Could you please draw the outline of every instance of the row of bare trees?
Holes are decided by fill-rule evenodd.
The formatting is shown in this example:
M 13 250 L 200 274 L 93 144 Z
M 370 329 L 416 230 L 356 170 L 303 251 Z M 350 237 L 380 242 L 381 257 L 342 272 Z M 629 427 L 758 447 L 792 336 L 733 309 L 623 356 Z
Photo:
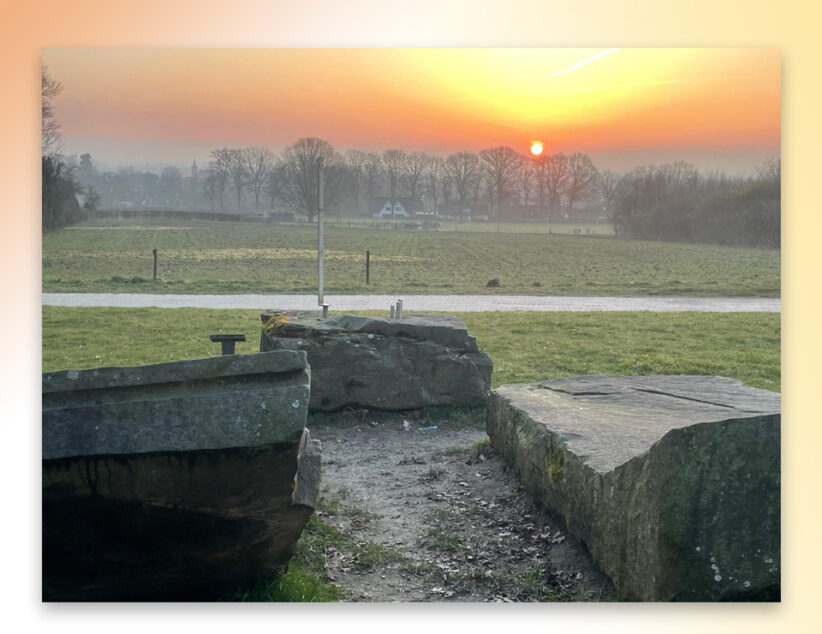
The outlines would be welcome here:
M 318 194 L 317 166 L 321 158 L 324 165 L 324 200 L 329 212 L 356 214 L 370 213 L 371 202 L 376 196 L 424 198 L 426 209 L 441 209 L 443 203 L 456 203 L 456 208 L 485 203 L 494 218 L 540 216 L 580 206 L 584 201 L 613 221 L 617 234 L 640 239 L 693 241 L 778 247 L 780 238 L 780 164 L 778 158 L 764 163 L 755 177 L 730 177 L 724 174 L 702 174 L 685 162 L 638 167 L 622 175 L 608 170 L 598 171 L 588 155 L 580 154 L 526 157 L 503 145 L 476 153 L 462 152 L 443 157 L 392 149 L 379 153 L 352 149 L 341 153 L 319 138 L 302 138 L 277 155 L 260 147 L 214 149 L 206 172 L 184 177 L 176 167 L 167 167 L 159 175 L 122 170 L 101 174 L 94 169 L 89 155 L 81 156 L 77 172 L 86 191 L 99 190 L 109 204 L 117 200 L 152 206 L 194 206 L 205 197 L 213 209 L 231 207 L 286 209 L 315 220 Z M 55 163 L 44 154 L 44 226 L 58 226 L 55 199 L 69 197 L 72 170 L 65 158 Z
M 700 242 L 779 248 L 781 233 L 781 159 L 772 158 L 763 162 L 754 177 L 730 177 L 722 173 L 702 174 L 690 164 L 683 162 L 638 167 L 625 174 L 619 175 L 609 172 L 600 172 L 599 181 L 600 194 L 608 209 L 618 235 L 640 239 Z
M 238 208 L 242 207 L 244 191 L 252 197 L 256 209 L 266 202 L 272 208 L 278 203 L 313 220 L 317 196 L 316 168 L 321 157 L 325 167 L 325 198 L 328 208 L 345 209 L 356 214 L 368 211 L 375 196 L 425 198 L 427 207 L 433 210 L 443 202 L 452 201 L 462 204 L 484 202 L 489 205 L 493 216 L 499 218 L 509 211 L 517 213 L 555 212 L 563 206 L 572 207 L 597 197 L 598 172 L 589 156 L 581 154 L 530 157 L 518 153 L 508 146 L 493 147 L 477 153 L 459 152 L 443 158 L 422 152 L 407 153 L 400 149 L 389 149 L 379 153 L 352 149 L 339 153 L 328 142 L 315 138 L 303 138 L 288 147 L 278 156 L 266 149 L 257 147 L 213 149 L 205 181 L 206 193 L 213 207 L 225 208 L 227 191 L 233 190 Z

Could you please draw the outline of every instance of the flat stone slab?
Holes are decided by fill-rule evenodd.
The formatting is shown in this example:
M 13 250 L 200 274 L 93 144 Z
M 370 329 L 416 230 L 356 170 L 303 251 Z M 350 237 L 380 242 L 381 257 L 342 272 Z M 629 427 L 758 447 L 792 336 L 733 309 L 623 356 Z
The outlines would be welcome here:
M 308 409 L 310 374 L 304 352 L 284 351 L 250 355 L 236 355 L 145 366 L 57 372 L 43 375 L 43 600 L 61 601 L 214 600 L 284 570 L 319 494 L 321 449 L 304 428 Z
M 503 386 L 490 393 L 487 431 L 493 443 L 515 467 L 528 491 L 564 518 L 569 530 L 585 543 L 603 571 L 611 577 L 621 599 L 652 601 L 683 600 L 778 600 L 780 595 L 780 395 L 722 377 L 692 376 L 607 377 L 591 376 Z
M 432 405 L 483 406 L 487 402 L 493 365 L 490 358 L 478 349 L 476 339 L 469 334 L 463 320 L 447 315 L 405 315 L 401 320 L 340 314 L 323 320 L 319 312 L 269 310 L 262 313 L 261 351 L 280 350 L 300 350 L 306 352 L 312 372 L 310 409 L 332 411 L 348 406 L 354 406 L 391 410 L 417 409 Z

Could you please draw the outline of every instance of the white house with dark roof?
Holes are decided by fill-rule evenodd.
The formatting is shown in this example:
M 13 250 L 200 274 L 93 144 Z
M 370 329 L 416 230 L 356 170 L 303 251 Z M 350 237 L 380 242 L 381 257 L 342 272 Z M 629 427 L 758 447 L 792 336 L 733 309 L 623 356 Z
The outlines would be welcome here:
M 407 218 L 412 217 L 414 213 L 423 210 L 423 204 L 421 200 L 417 198 L 403 197 L 374 197 L 372 200 L 372 215 L 376 218 Z

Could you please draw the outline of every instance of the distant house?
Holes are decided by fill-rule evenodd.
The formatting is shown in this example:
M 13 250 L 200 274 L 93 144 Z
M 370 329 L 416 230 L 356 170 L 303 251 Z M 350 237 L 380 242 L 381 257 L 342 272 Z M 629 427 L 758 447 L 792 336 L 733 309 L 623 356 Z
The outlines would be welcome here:
M 403 197 L 376 197 L 372 199 L 372 215 L 376 218 L 398 218 L 396 217 L 408 218 L 417 212 L 423 210 L 423 204 L 421 200 L 417 198 Z

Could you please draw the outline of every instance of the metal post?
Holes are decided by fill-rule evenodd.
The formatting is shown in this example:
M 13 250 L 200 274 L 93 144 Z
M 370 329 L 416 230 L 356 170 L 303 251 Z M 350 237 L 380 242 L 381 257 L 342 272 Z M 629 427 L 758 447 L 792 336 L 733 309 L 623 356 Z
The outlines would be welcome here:
M 392 321 L 395 317 L 395 308 L 394 304 L 391 304 L 390 307 L 390 318 Z
M 370 251 L 367 250 L 366 255 L 366 284 L 369 284 L 370 280 Z
M 244 334 L 216 334 L 209 336 L 212 342 L 221 342 L 221 355 L 231 355 L 235 354 L 235 344 L 239 341 L 246 341 L 246 338 Z
M 400 299 L 397 300 L 396 317 L 398 320 L 402 318 L 402 315 L 403 301 Z
M 158 251 L 155 247 L 155 249 L 153 249 L 153 280 L 155 281 L 157 280 L 158 266 Z
M 323 199 L 324 194 L 323 169 L 323 158 L 319 156 L 318 163 L 318 306 L 324 306 L 324 234 L 323 232 L 324 228 Z

